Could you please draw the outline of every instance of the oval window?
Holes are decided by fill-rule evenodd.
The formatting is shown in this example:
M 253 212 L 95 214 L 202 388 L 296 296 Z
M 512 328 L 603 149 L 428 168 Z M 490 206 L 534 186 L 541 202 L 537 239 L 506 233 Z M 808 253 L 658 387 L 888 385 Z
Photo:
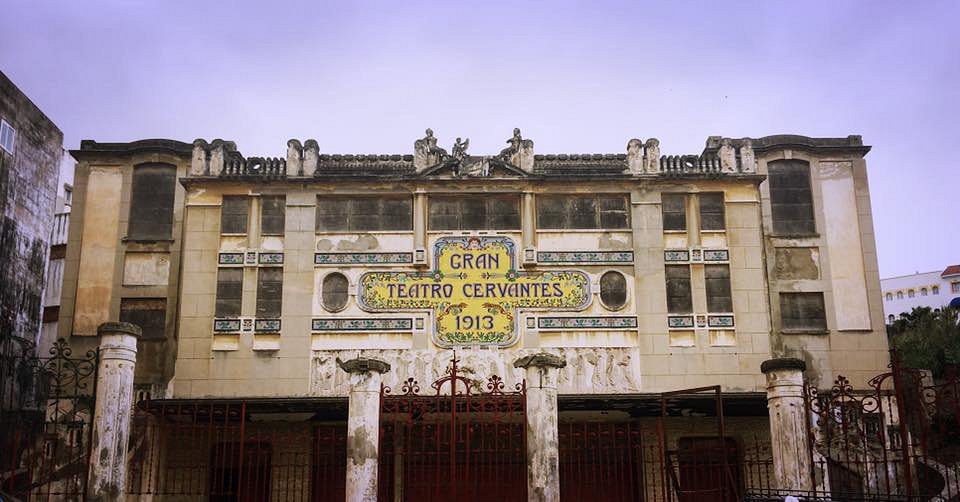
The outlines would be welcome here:
M 323 279 L 322 286 L 322 302 L 325 309 L 329 311 L 337 311 L 341 310 L 346 306 L 348 298 L 348 289 L 349 281 L 342 273 L 330 273 Z
M 610 271 L 602 275 L 600 281 L 600 297 L 601 301 L 605 307 L 611 310 L 617 310 L 623 307 L 626 303 L 627 289 L 626 279 L 620 272 Z

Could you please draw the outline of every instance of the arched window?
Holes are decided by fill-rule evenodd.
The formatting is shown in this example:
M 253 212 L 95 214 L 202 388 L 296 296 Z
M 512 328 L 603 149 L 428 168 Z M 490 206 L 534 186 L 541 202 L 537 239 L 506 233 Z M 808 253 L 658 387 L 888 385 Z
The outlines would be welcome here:
M 939 287 L 937 286 L 932 286 L 932 294 L 935 295 L 939 295 Z
M 914 298 L 915 296 L 915 290 L 911 289 L 909 290 L 908 291 L 908 297 L 910 298 Z
M 617 310 L 623 307 L 626 302 L 627 290 L 626 279 L 622 273 L 615 271 L 608 271 L 601 276 L 600 283 L 600 299 L 604 306 L 611 310 Z
M 895 317 L 893 314 L 889 314 L 891 315 L 888 315 L 888 323 L 891 324 L 895 321 Z
M 898 291 L 896 294 L 897 299 L 903 299 L 904 297 L 904 295 L 902 291 Z
M 176 167 L 166 164 L 144 164 L 137 166 L 133 169 L 129 220 L 127 238 L 133 240 L 166 240 L 172 237 L 173 212 L 176 184 Z
M 329 274 L 323 279 L 322 288 L 322 302 L 325 309 L 332 312 L 341 310 L 346 306 L 348 299 L 348 291 L 349 281 L 343 274 L 335 272 Z
M 885 297 L 887 301 L 891 301 L 893 300 L 893 296 L 892 293 L 888 293 L 890 292 L 886 293 Z
M 928 296 L 928 292 L 927 288 L 921 288 L 920 292 L 921 296 Z

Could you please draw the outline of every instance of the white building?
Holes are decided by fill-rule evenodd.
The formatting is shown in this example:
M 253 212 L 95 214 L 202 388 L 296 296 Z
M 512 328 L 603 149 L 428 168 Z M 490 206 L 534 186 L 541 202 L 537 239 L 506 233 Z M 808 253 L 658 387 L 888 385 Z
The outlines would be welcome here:
M 884 297 L 884 313 L 889 324 L 902 313 L 911 311 L 916 307 L 928 307 L 936 309 L 954 303 L 960 303 L 960 265 L 950 265 L 943 270 L 881 279 L 881 287 Z

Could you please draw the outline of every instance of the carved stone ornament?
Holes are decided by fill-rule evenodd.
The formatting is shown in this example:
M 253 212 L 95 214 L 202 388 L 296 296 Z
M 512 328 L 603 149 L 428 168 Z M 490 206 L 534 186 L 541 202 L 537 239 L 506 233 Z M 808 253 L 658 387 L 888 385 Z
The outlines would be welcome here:
M 344 371 L 351 374 L 362 373 L 375 372 L 383 374 L 389 371 L 392 367 L 387 362 L 377 359 L 359 357 L 342 362 L 338 357 L 335 363 Z
M 547 367 L 562 368 L 566 366 L 566 360 L 551 354 L 542 352 L 525 356 L 518 359 L 512 365 L 517 368 L 526 368 L 531 366 L 538 367 Z

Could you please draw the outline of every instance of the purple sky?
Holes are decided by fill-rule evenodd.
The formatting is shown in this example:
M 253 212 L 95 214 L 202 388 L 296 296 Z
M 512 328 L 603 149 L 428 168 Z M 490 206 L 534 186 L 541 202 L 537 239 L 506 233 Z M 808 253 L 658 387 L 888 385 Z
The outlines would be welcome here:
M 76 148 L 82 138 L 118 142 L 159 136 L 189 141 L 197 137 L 233 139 L 245 155 L 283 156 L 287 138 L 317 138 L 323 153 L 412 153 L 413 142 L 430 126 L 447 148 L 456 136 L 470 137 L 473 153 L 496 153 L 515 126 L 536 142 L 537 153 L 623 153 L 629 138 L 659 137 L 665 154 L 699 153 L 708 134 L 735 137 L 790 133 L 818 136 L 861 134 L 874 150 L 867 156 L 882 276 L 940 269 L 959 260 L 958 211 L 960 121 L 960 2 L 803 1 L 711 2 L 497 2 L 301 2 L 97 1 L 4 0 L 0 15 L 0 68 L 64 130 L 67 147 Z

